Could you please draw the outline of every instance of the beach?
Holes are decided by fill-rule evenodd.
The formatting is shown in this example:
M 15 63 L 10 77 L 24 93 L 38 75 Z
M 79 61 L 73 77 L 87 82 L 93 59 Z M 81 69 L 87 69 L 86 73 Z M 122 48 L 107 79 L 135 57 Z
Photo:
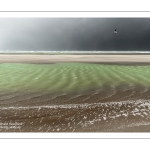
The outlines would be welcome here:
M 130 131 L 143 132 L 146 125 L 146 132 L 150 131 L 150 81 L 149 77 L 150 63 L 150 55 L 52 55 L 7 54 L 0 54 L 0 66 L 1 70 L 0 75 L 1 79 L 0 94 L 0 110 L 1 114 L 0 119 L 0 131 L 3 132 L 118 132 L 126 132 Z
M 47 55 L 41 54 L 43 55 L 37 54 L 39 55 L 31 54 L 33 55 L 27 54 L 0 54 L 0 63 L 51 63 L 68 62 L 81 62 L 98 63 L 104 63 L 102 62 L 109 63 L 120 63 L 118 62 L 128 63 L 132 62 L 133 63 L 150 63 L 150 55 L 125 55 L 127 54 L 121 55 L 114 55 L 116 54 L 111 55 L 107 54 L 109 55 L 78 55 L 74 54 L 70 55 L 58 55 L 60 54 L 54 55 Z

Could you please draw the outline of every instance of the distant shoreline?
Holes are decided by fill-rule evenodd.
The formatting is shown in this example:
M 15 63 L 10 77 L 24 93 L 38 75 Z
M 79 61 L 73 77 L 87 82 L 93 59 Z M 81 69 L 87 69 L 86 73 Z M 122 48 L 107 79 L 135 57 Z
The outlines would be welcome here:
M 142 64 L 150 64 L 150 55 L 126 55 L 128 54 L 124 55 L 120 54 L 121 55 L 108 55 L 110 54 L 102 55 L 76 55 L 65 55 L 67 54 L 61 55 L 48 55 L 42 54 L 44 55 L 34 54 L 30 55 L 26 54 L 0 54 L 0 63 L 36 63 L 40 64 L 45 63 L 45 64 L 54 63 L 58 63 L 73 62 L 90 63 L 111 63 L 129 64 L 137 64 L 135 63 Z
M 150 53 L 38 53 L 34 52 L 36 53 L 0 53 L 0 55 L 150 55 Z

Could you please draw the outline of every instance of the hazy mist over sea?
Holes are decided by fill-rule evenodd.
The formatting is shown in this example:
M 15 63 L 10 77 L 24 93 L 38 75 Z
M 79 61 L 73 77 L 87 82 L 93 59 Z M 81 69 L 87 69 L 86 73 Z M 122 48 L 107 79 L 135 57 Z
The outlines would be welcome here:
M 12 53 L 19 51 L 58 51 L 56 52 L 63 51 L 71 51 L 70 53 L 77 51 L 81 51 L 80 53 L 87 51 L 106 51 L 106 53 L 116 51 L 150 51 L 150 41 L 149 43 L 150 35 L 150 19 L 148 18 L 0 18 L 0 27 L 1 31 L 0 38 L 0 51 L 12 51 Z M 117 34 L 114 33 L 116 29 Z

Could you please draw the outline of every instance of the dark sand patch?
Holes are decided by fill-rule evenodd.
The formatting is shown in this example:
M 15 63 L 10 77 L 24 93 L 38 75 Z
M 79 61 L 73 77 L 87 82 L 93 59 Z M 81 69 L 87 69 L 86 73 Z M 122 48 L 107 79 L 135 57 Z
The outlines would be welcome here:
M 12 107 L 32 106 L 53 105 L 72 104 L 80 104 L 89 103 L 87 104 L 96 103 L 115 102 L 117 102 L 129 100 L 148 99 L 150 99 L 150 88 L 146 86 L 120 86 L 111 88 L 112 87 L 107 87 L 107 86 L 95 91 L 93 90 L 88 90 L 85 92 L 79 94 L 79 93 L 64 94 L 44 93 L 33 93 L 25 92 L 5 93 L 1 94 L 0 101 L 0 105 L 3 106 L 7 107 L 14 106 Z

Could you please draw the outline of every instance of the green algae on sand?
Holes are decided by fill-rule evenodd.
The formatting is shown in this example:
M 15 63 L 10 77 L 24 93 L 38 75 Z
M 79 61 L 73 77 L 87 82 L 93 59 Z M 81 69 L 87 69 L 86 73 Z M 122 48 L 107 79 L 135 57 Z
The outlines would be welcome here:
M 102 88 L 106 86 L 111 87 L 116 87 L 121 85 L 144 86 L 150 86 L 150 66 L 148 65 L 137 66 L 117 65 L 101 64 L 79 63 L 67 63 L 45 64 L 32 64 L 10 63 L 4 63 L 0 65 L 0 91 L 22 91 L 39 92 L 58 93 L 62 93 L 81 92 L 92 89 L 98 89 Z

